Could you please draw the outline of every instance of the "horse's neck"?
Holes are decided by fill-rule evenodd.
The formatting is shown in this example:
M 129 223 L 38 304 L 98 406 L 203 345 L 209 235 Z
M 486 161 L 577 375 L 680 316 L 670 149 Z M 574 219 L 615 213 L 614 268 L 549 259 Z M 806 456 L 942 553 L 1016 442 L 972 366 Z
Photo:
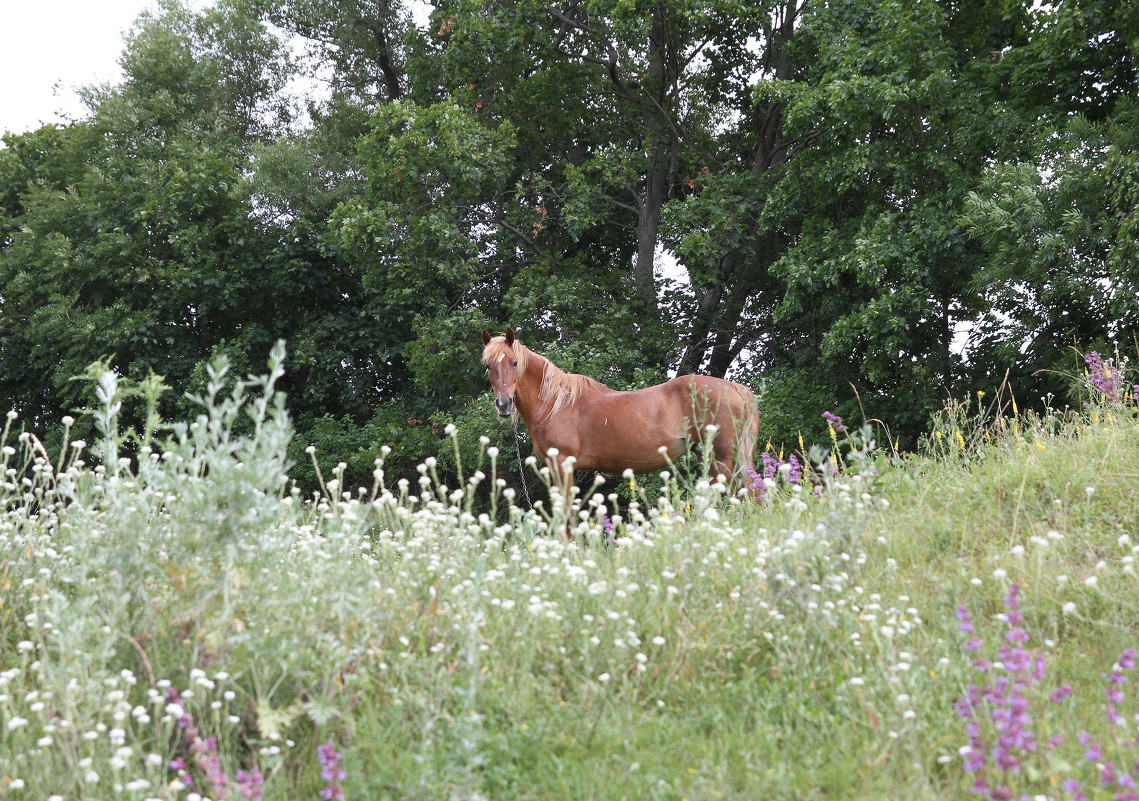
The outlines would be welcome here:
M 528 429 L 532 429 L 532 423 L 545 419 L 548 405 L 540 399 L 540 390 L 545 370 L 548 360 L 533 351 L 528 352 L 526 362 L 526 368 L 519 380 L 516 389 L 516 401 L 520 412 Z

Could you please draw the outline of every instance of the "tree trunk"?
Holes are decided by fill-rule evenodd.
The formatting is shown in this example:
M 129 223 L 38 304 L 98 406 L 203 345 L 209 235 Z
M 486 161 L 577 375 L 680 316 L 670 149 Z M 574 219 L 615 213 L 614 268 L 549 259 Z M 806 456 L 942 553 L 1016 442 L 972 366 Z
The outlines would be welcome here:
M 705 289 L 697 291 L 697 310 L 693 318 L 689 340 L 681 359 L 677 374 L 684 375 L 699 372 L 709 348 L 714 315 L 724 293 L 724 284 L 718 284 Z M 734 257 L 729 254 L 723 257 L 721 264 L 723 273 L 730 274 L 734 268 Z
M 759 234 L 758 219 L 751 229 L 752 252 L 737 274 L 735 268 L 735 257 L 728 253 L 722 257 L 720 274 L 723 285 L 698 291 L 699 305 L 680 368 L 681 373 L 698 370 L 710 347 L 711 353 L 707 371 L 711 375 L 723 377 L 733 361 L 747 343 L 738 341 L 737 331 L 747 300 L 761 276 L 760 265 L 771 261 L 778 244 Z M 765 108 L 757 110 L 756 144 L 750 174 L 751 180 L 778 180 L 771 172 L 788 160 L 788 144 L 782 136 L 782 103 L 770 102 Z M 794 23 L 799 11 L 798 0 L 791 0 L 784 8 L 779 25 L 768 30 L 767 49 L 770 56 L 770 69 L 778 80 L 791 80 L 794 76 L 794 68 L 788 57 L 787 48 L 794 34 Z
M 640 89 L 641 93 L 651 93 L 643 113 L 644 143 L 650 159 L 644 178 L 643 192 L 638 200 L 637 253 L 633 273 L 637 294 L 646 302 L 656 302 L 655 255 L 658 242 L 661 214 L 668 191 L 669 172 L 667 155 L 672 146 L 669 128 L 663 109 L 667 108 L 668 85 L 664 52 L 666 32 L 664 3 L 655 3 L 652 7 L 652 15 L 648 43 L 648 74 Z

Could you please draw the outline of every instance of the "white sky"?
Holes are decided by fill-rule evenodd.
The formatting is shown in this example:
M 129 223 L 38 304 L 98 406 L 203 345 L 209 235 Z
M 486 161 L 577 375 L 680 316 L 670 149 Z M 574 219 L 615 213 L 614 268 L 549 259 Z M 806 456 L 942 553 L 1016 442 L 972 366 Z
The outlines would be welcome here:
M 0 0 L 0 132 L 22 133 L 49 122 L 60 122 L 60 113 L 66 118 L 79 118 L 87 114 L 75 91 L 80 87 L 121 80 L 122 74 L 117 62 L 123 48 L 123 37 L 142 11 L 157 9 L 157 0 Z M 417 24 L 424 25 L 431 6 L 427 0 L 411 0 L 410 6 Z M 212 0 L 189 0 L 190 8 L 203 8 L 212 4 Z
M 69 117 L 83 117 L 84 111 L 74 90 L 80 86 L 121 80 L 117 61 L 123 46 L 123 35 L 142 11 L 156 6 L 153 0 L 0 0 L 0 132 L 24 132 L 47 122 L 59 122 L 57 111 Z

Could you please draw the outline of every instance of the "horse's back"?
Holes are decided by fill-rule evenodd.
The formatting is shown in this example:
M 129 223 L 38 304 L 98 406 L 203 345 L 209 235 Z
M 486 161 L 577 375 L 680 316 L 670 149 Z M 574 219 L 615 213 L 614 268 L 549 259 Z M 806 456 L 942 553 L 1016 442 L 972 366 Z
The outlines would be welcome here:
M 618 472 L 629 466 L 639 473 L 662 469 L 682 454 L 692 441 L 702 441 L 708 424 L 717 425 L 714 444 L 719 459 L 730 453 L 741 454 L 749 465 L 756 432 L 754 395 L 747 387 L 727 380 L 704 376 L 682 376 L 660 384 L 638 390 L 622 391 L 606 388 L 582 394 L 574 403 L 536 426 L 532 434 L 540 450 L 555 446 L 563 454 L 576 456 L 578 468 Z
M 669 382 L 683 385 L 688 398 L 698 403 L 708 404 L 708 412 L 715 413 L 722 409 L 733 414 L 739 419 L 749 418 L 755 414 L 755 396 L 751 389 L 741 384 L 725 379 L 708 376 L 690 375 L 676 378 Z

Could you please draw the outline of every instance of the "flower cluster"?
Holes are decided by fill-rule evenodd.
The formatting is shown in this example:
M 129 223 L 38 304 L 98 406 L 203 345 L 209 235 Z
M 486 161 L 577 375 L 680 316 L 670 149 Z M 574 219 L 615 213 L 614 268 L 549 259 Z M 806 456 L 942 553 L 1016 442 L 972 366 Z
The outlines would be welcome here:
M 827 421 L 829 428 L 833 430 L 833 432 L 843 433 L 847 430 L 841 417 L 828 411 L 824 411 L 821 416 Z
M 962 648 L 972 655 L 973 665 L 987 680 L 979 685 L 970 684 L 954 706 L 959 717 L 964 720 L 968 743 L 960 749 L 964 769 L 973 776 L 972 791 L 992 800 L 1017 798 L 1012 786 L 1015 781 L 1028 785 L 1044 774 L 1043 765 L 1063 765 L 1070 774 L 1059 785 L 1074 801 L 1087 801 L 1089 794 L 1079 779 L 1090 771 L 1096 784 L 1110 791 L 1115 801 L 1139 801 L 1136 779 L 1128 765 L 1139 767 L 1133 756 L 1114 761 L 1105 756 L 1109 750 L 1086 730 L 1079 731 L 1076 741 L 1082 752 L 1084 769 L 1068 767 L 1058 753 L 1067 743 L 1062 730 L 1047 738 L 1043 745 L 1044 760 L 1037 759 L 1042 751 L 1036 735 L 1048 718 L 1050 709 L 1068 701 L 1073 693 L 1071 685 L 1061 685 L 1045 696 L 1041 686 L 1047 669 L 1047 655 L 1024 647 L 1029 640 L 1019 605 L 1019 587 L 1014 584 L 1008 590 L 1003 618 L 1007 630 L 992 662 L 979 655 L 985 643 L 976 633 L 968 608 L 961 606 L 957 609 L 958 628 L 969 637 Z M 1129 682 L 1126 673 L 1136 667 L 1137 651 L 1128 647 L 1109 674 L 1103 674 L 1107 682 L 1106 716 L 1112 734 L 1124 733 L 1121 755 L 1133 749 L 1135 742 L 1123 731 L 1124 718 L 1119 708 L 1126 698 L 1122 688 Z M 1027 792 L 1018 797 L 1031 797 Z
M 769 493 L 777 489 L 780 477 L 789 486 L 798 488 L 802 485 L 803 475 L 803 465 L 795 454 L 791 454 L 787 461 L 765 450 L 761 455 L 763 466 L 762 474 L 749 466 L 745 468 L 750 481 L 750 489 L 755 491 L 760 499 L 767 498 Z
M 1047 658 L 1024 647 L 1030 638 L 1023 626 L 1023 617 L 1019 609 L 1018 585 L 1011 585 L 1005 600 L 1007 630 L 995 662 L 989 662 L 979 655 L 974 656 L 974 667 L 991 678 L 985 685 L 968 685 L 966 694 L 954 704 L 958 715 L 965 719 L 969 743 L 962 751 L 966 771 L 978 774 L 972 788 L 979 793 L 988 793 L 993 798 L 1012 797 L 1004 784 L 993 785 L 980 773 L 990 759 L 1003 775 L 1020 772 L 1025 757 L 1036 751 L 1037 743 L 1033 728 L 1034 721 L 1029 702 L 1036 685 L 1044 676 Z M 964 649 L 977 655 L 984 641 L 977 636 L 967 609 L 962 606 L 957 611 L 960 631 L 971 635 Z
M 1118 403 L 1123 400 L 1126 387 L 1126 383 L 1121 373 L 1114 364 L 1112 359 L 1104 359 L 1097 351 L 1091 351 L 1083 357 L 1087 366 L 1089 384 L 1099 393 L 1103 401 L 1107 403 Z
M 345 793 L 340 783 L 346 776 L 346 772 L 339 766 L 342 756 L 330 738 L 326 743 L 318 746 L 318 757 L 321 767 L 321 779 L 326 782 L 326 786 L 319 793 L 320 797 L 326 801 L 338 801 L 345 798 Z
M 186 710 L 182 695 L 177 689 L 172 687 L 166 690 L 166 713 L 175 718 L 177 727 L 181 732 L 181 742 L 178 746 L 191 756 L 193 766 L 201 775 L 204 788 L 213 798 L 224 799 L 229 797 L 231 780 L 223 765 L 216 737 L 204 737 L 191 714 Z M 239 796 L 243 799 L 258 800 L 262 798 L 263 778 L 260 770 L 255 767 L 250 771 L 238 770 L 236 784 Z M 176 775 L 175 783 L 194 790 L 195 782 L 185 758 L 180 756 L 170 761 L 169 767 Z

